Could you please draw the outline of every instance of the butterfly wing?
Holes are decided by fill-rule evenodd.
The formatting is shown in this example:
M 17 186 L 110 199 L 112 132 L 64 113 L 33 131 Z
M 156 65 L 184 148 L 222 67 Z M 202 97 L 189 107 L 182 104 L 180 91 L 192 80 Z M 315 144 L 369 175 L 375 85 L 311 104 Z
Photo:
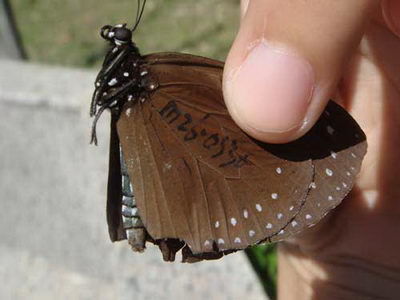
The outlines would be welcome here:
M 275 235 L 293 219 L 304 204 L 314 172 L 310 157 L 306 155 L 300 156 L 283 146 L 274 154 L 267 150 L 270 145 L 257 143 L 240 130 L 230 117 L 223 102 L 221 83 L 223 64 L 214 60 L 188 55 L 164 53 L 145 56 L 146 66 L 150 75 L 157 84 L 157 89 L 149 94 L 146 101 L 137 103 L 126 102 L 118 122 L 118 132 L 129 174 L 135 187 L 137 206 L 146 229 L 154 240 L 177 239 L 185 241 L 194 254 L 242 249 Z M 286 153 L 288 157 L 280 157 L 280 152 Z
M 298 215 L 292 220 L 288 226 L 277 235 L 269 239 L 272 241 L 278 241 L 283 240 L 292 235 L 299 233 L 305 228 L 314 225 L 341 202 L 353 187 L 356 177 L 360 170 L 362 161 L 367 151 L 367 146 L 366 137 L 364 133 L 353 118 L 340 106 L 334 102 L 330 101 L 323 114 L 317 123 L 312 129 L 303 139 L 309 147 L 315 169 L 315 176 L 311 185 L 311 189 L 304 205 Z
M 110 140 L 109 161 L 109 168 L 107 192 L 107 220 L 110 238 L 113 242 L 119 240 L 126 239 L 125 229 L 124 231 L 121 213 L 122 201 L 122 183 L 121 174 L 120 151 L 120 145 L 117 130 L 117 124 L 118 116 L 114 110 L 111 113 Z

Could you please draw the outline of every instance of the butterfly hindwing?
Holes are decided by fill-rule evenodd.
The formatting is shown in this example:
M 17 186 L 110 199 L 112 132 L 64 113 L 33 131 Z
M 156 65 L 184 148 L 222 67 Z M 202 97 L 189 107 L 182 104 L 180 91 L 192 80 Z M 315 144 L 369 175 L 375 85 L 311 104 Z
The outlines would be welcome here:
M 110 238 L 112 241 L 116 241 L 126 239 L 126 234 L 122 224 L 121 208 L 122 206 L 122 182 L 121 175 L 120 152 L 120 145 L 116 127 L 118 116 L 114 111 L 111 114 L 110 139 L 109 162 L 109 167 L 107 191 L 107 220 Z
M 301 232 L 305 228 L 316 224 L 330 211 L 338 205 L 339 205 L 352 188 L 355 182 L 356 176 L 360 171 L 362 160 L 367 150 L 366 137 L 364 133 L 355 121 L 346 111 L 331 100 L 318 122 L 306 136 L 302 138 L 308 146 L 308 150 L 312 157 L 315 170 L 315 175 L 309 194 L 305 203 L 298 215 L 294 218 L 281 234 L 271 238 L 271 241 L 276 241 L 283 240 L 290 236 Z

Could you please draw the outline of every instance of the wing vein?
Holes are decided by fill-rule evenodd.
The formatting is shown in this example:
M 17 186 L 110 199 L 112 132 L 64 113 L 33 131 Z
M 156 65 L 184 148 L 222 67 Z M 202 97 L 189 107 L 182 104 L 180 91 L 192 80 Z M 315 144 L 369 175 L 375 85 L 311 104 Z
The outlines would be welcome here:
M 167 204 L 168 202 L 165 194 L 164 183 L 161 177 L 157 162 L 151 144 L 149 136 L 149 131 L 146 124 L 145 125 L 143 121 L 144 127 L 145 132 L 146 130 L 146 134 L 145 136 L 149 146 L 149 152 L 151 153 L 151 157 L 155 166 L 155 173 L 159 182 L 161 186 L 161 194 L 163 198 L 165 203 Z M 177 236 L 175 227 L 173 225 L 171 213 L 169 209 L 167 209 L 167 212 L 169 220 L 170 225 L 173 230 L 175 236 Z M 156 205 L 158 214 L 159 214 L 159 221 L 161 225 L 161 222 L 160 213 L 158 205 Z M 154 128 L 153 123 L 149 120 L 150 125 Z M 163 145 L 160 142 L 161 146 Z M 153 131 L 156 132 L 156 130 Z M 157 203 L 157 198 L 156 201 Z
M 209 206 L 209 200 L 207 194 L 205 190 L 205 186 L 203 178 L 201 175 L 201 173 L 198 159 L 196 159 L 196 166 L 200 175 L 200 181 L 202 189 L 201 191 L 203 194 L 206 208 L 208 217 L 208 224 L 210 232 L 212 235 L 213 240 L 215 240 L 215 235 L 212 229 L 211 216 Z

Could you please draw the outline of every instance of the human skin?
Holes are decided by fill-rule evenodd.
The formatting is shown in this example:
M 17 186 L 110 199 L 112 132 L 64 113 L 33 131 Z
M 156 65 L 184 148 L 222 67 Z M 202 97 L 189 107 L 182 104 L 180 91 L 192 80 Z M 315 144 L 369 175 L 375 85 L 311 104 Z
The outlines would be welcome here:
M 243 130 L 256 138 L 267 142 L 280 143 L 288 142 L 305 134 L 315 124 L 330 97 L 342 104 L 358 122 L 367 135 L 368 149 L 356 186 L 344 202 L 319 224 L 299 236 L 279 245 L 278 297 L 282 300 L 295 299 L 400 299 L 400 0 L 381 1 L 370 0 L 251 0 L 242 2 L 242 15 L 240 30 L 228 56 L 224 73 L 224 95 L 227 106 L 233 118 Z

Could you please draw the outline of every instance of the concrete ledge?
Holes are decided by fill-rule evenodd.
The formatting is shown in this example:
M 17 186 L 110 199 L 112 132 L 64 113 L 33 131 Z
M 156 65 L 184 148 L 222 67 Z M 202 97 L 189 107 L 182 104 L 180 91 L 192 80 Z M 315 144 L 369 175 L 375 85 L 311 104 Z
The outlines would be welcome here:
M 0 101 L 4 101 L 11 102 L 15 104 L 25 104 L 77 109 L 82 108 L 82 105 L 86 105 L 92 91 L 94 80 L 96 76 L 96 72 L 80 69 L 75 69 L 52 66 L 44 66 L 36 64 L 29 64 L 22 61 L 6 60 L 0 60 Z
M 0 109 L 3 113 L 0 123 L 0 191 L 2 207 L 0 214 L 0 299 L 188 299 L 265 299 L 262 289 L 245 256 L 241 253 L 230 255 L 221 260 L 190 265 L 177 263 L 171 264 L 163 263 L 159 251 L 151 247 L 143 254 L 133 254 L 126 243 L 111 244 L 108 237 L 105 214 L 105 205 L 108 150 L 108 131 L 109 117 L 105 113 L 98 125 L 99 147 L 88 146 L 91 122 L 88 118 L 88 108 L 95 74 L 93 72 L 56 67 L 48 67 L 9 61 L 0 61 Z

